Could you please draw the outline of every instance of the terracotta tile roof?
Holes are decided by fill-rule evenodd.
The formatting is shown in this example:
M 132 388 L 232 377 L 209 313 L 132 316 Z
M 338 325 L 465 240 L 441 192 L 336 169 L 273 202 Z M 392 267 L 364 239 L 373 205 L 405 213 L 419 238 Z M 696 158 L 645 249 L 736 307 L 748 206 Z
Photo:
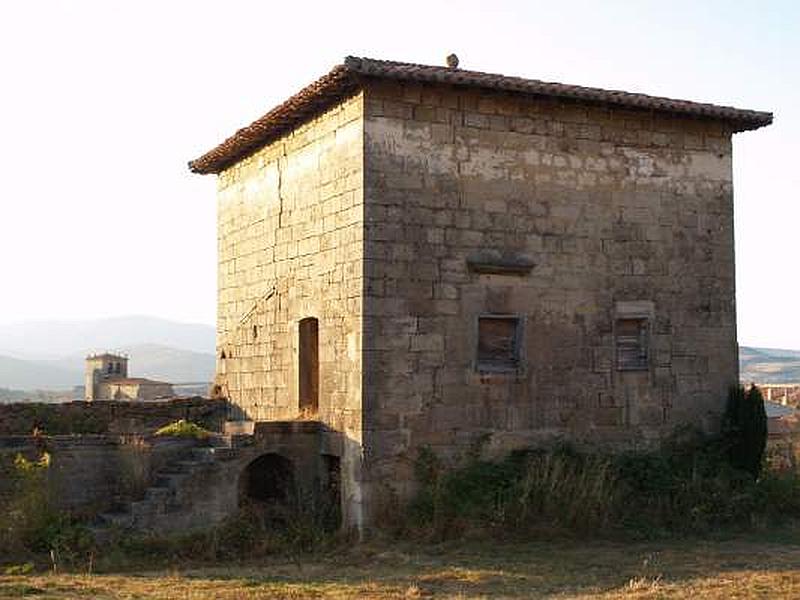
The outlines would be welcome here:
M 356 57 L 351 56 L 331 71 L 197 159 L 189 162 L 190 169 L 198 174 L 218 173 L 242 159 L 343 99 L 362 88 L 365 77 L 416 82 L 437 83 L 517 93 L 534 96 L 568 99 L 638 109 L 658 111 L 703 118 L 728 121 L 734 131 L 752 130 L 772 123 L 773 113 L 633 93 L 572 85 L 438 66 L 433 66 Z

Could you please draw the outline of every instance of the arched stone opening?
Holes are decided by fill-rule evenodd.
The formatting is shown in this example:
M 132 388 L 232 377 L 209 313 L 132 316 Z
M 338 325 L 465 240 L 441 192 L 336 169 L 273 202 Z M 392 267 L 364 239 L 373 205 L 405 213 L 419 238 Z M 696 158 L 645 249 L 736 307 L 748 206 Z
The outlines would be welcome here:
M 289 510 L 295 498 L 296 485 L 294 464 L 290 459 L 275 453 L 269 453 L 256 458 L 246 466 L 240 477 L 239 488 L 239 507 L 263 511 L 265 516 L 272 520 L 281 520 L 286 518 Z

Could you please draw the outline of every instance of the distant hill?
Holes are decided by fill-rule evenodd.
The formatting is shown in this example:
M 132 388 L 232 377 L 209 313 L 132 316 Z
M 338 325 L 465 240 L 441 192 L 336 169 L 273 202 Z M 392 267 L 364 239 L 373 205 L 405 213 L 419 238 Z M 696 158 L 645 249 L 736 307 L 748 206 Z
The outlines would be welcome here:
M 0 387 L 17 390 L 40 389 L 68 389 L 82 383 L 82 372 L 77 370 L 66 368 L 60 365 L 54 365 L 44 361 L 29 361 L 6 356 L 0 356 Z
M 133 316 L 89 321 L 43 321 L 0 326 L 0 387 L 15 390 L 47 390 L 68 389 L 83 384 L 84 359 L 89 352 L 105 350 L 127 352 L 130 357 L 130 375 L 177 383 L 208 382 L 213 379 L 215 364 L 215 329 L 208 325 L 179 323 L 159 318 Z
M 143 377 L 170 382 L 180 383 L 197 382 L 210 382 L 213 378 L 215 366 L 215 359 L 213 353 L 194 352 L 157 344 L 142 344 L 131 346 L 122 346 L 116 349 L 129 355 L 129 375 L 135 377 Z M 69 370 L 79 370 L 82 376 L 86 352 L 80 352 L 51 363 Z
M 215 343 L 215 330 L 211 325 L 183 323 L 147 316 L 127 316 L 123 317 L 93 320 L 59 321 L 39 321 L 23 322 L 0 326 L 0 355 L 37 360 L 58 359 L 88 350 L 109 350 L 150 344 L 154 344 L 201 353 L 214 353 Z
M 209 382 L 213 379 L 215 367 L 215 358 L 213 354 L 195 352 L 154 344 L 142 345 L 116 348 L 130 355 L 129 375 L 176 383 L 192 383 Z M 85 351 L 57 360 L 24 360 L 6 356 L 0 356 L 0 387 L 16 390 L 41 390 L 68 389 L 83 384 Z
M 746 382 L 773 383 L 800 382 L 800 351 L 795 350 L 764 348 L 741 346 L 739 355 L 740 363 L 740 379 Z

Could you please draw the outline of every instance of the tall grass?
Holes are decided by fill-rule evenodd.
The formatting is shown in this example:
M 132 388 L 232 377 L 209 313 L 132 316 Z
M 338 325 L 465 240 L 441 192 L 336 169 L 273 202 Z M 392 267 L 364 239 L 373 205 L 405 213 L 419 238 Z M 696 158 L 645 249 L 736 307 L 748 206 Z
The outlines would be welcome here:
M 121 491 L 124 497 L 136 500 L 143 498 L 150 483 L 151 471 L 151 449 L 146 439 L 142 435 L 133 434 L 122 438 L 119 450 L 119 462 Z
M 577 531 L 583 531 L 598 527 L 606 527 L 612 515 L 611 510 L 616 503 L 619 491 L 617 485 L 618 476 L 610 459 L 603 457 L 580 455 L 564 452 L 543 452 L 528 456 L 521 479 L 515 487 L 519 492 L 516 502 L 518 506 L 515 524 L 524 526 L 537 519 L 542 519 L 549 524 Z
M 653 452 L 610 455 L 580 452 L 567 447 L 516 452 L 502 460 L 490 461 L 472 457 L 458 467 L 446 469 L 430 450 L 421 451 L 417 464 L 418 492 L 410 507 L 409 518 L 394 530 L 440 539 L 488 529 L 508 535 L 531 535 L 556 532 L 574 535 L 620 535 L 637 538 L 669 535 L 704 534 L 720 529 L 741 529 L 800 517 L 800 477 L 795 473 L 765 473 L 755 481 L 750 472 L 733 468 L 727 458 L 727 447 L 718 440 L 692 436 Z

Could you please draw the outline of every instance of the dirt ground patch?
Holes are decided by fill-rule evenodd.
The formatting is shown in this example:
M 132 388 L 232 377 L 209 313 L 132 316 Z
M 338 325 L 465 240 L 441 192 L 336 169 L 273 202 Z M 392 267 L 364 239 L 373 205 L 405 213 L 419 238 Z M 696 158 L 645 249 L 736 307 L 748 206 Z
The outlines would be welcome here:
M 145 598 L 172 599 L 339 598 L 529 598 L 546 597 L 569 598 L 705 598 L 800 597 L 800 539 L 775 541 L 690 541 L 628 544 L 603 542 L 470 543 L 424 547 L 408 545 L 363 545 L 332 556 L 314 556 L 290 560 L 279 558 L 254 563 L 181 568 L 165 566 L 163 570 L 110 574 L 47 574 L 0 576 L 0 597 L 35 599 L 126 599 Z

